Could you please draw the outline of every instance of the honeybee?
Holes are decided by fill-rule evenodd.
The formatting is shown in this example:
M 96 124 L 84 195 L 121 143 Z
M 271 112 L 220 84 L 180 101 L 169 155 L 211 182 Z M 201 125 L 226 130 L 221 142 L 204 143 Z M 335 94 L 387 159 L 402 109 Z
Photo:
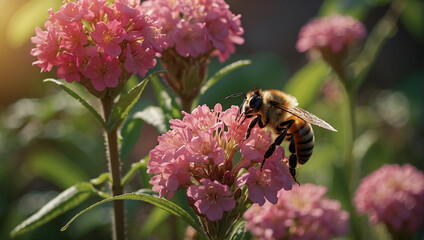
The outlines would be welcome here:
M 298 183 L 296 179 L 296 168 L 298 164 L 302 165 L 306 163 L 312 155 L 314 146 L 315 138 L 311 124 L 333 131 L 338 131 L 323 120 L 305 110 L 298 107 L 298 103 L 296 98 L 282 91 L 273 89 L 267 90 L 262 90 L 258 88 L 254 88 L 246 93 L 236 93 L 229 96 L 227 98 L 238 96 L 243 96 L 244 100 L 240 106 L 236 121 L 241 121 L 240 125 L 247 119 L 252 118 L 245 135 L 245 141 L 249 138 L 251 130 L 258 124 L 260 128 L 266 127 L 272 130 L 277 136 L 264 155 L 264 158 L 261 165 L 261 171 L 266 159 L 270 157 L 278 146 L 285 140 L 289 142 L 289 150 L 291 154 L 289 158 L 289 165 L 290 173 L 294 180 Z

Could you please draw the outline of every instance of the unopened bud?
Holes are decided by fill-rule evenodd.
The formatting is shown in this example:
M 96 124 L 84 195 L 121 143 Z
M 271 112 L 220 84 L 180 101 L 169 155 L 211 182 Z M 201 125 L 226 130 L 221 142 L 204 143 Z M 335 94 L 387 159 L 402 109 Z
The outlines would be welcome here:
M 238 187 L 234 194 L 234 199 L 236 200 L 241 197 L 242 193 L 242 190 L 239 188 Z
M 225 171 L 224 173 L 225 170 L 223 168 L 219 168 L 218 175 L 218 179 L 222 179 L 224 176 Z
M 232 186 L 234 183 L 235 179 L 231 171 L 226 171 L 224 174 L 224 183 L 229 186 Z
M 225 169 L 229 171 L 232 170 L 233 166 L 233 162 L 230 160 L 228 161 L 226 161 L 225 165 Z

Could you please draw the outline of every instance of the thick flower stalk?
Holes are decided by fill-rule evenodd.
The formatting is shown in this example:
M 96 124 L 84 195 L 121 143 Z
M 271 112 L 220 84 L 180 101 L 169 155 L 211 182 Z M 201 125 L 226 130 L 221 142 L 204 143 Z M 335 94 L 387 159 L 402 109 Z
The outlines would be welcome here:
M 405 239 L 410 234 L 412 234 L 422 227 L 424 220 L 424 176 L 423 172 L 408 164 L 401 166 L 395 164 L 391 165 L 385 165 L 368 176 L 363 179 L 355 194 L 355 201 L 356 208 L 359 214 L 368 214 L 369 220 L 372 224 L 384 223 L 395 239 Z
M 329 199 L 325 194 L 327 190 L 325 187 L 308 184 L 298 186 L 294 186 L 292 190 L 287 192 L 283 191 L 278 191 L 278 203 L 275 205 L 267 201 L 262 207 L 256 204 L 246 211 L 244 215 L 247 221 L 246 226 L 257 239 L 302 239 L 306 240 L 311 239 L 318 240 L 323 240 L 328 239 L 346 234 L 349 230 L 348 225 L 349 214 L 345 211 L 341 210 L 341 206 L 338 201 Z
M 193 100 L 198 94 L 200 86 L 204 79 L 211 56 L 217 56 L 221 62 L 225 61 L 235 50 L 235 44 L 241 44 L 245 41 L 241 36 L 244 31 L 241 26 L 240 15 L 235 15 L 230 11 L 229 6 L 224 0 L 150 0 L 142 2 L 142 6 L 150 11 L 147 13 L 161 24 L 163 32 L 166 36 L 167 49 L 162 53 L 161 61 L 162 65 L 168 72 L 168 74 L 163 75 L 171 89 L 181 98 L 182 106 L 185 111 L 191 111 L 191 104 Z
M 56 13 L 52 9 L 48 11 L 50 15 L 44 26 L 45 30 L 36 27 L 36 36 L 30 38 L 36 46 L 31 50 L 31 54 L 39 59 L 32 64 L 40 66 L 42 72 L 50 71 L 57 66 L 57 77 L 65 79 L 68 83 L 75 82 L 82 84 L 94 95 L 100 98 L 107 96 L 114 97 L 118 94 L 130 76 L 135 73 L 144 77 L 148 69 L 152 68 L 156 63 L 155 56 L 164 46 L 163 37 L 157 24 L 142 11 L 139 0 L 118 0 L 114 1 L 98 0 L 81 0 L 77 1 L 67 1 Z
M 355 42 L 366 37 L 367 32 L 365 26 L 357 20 L 349 16 L 337 15 L 330 16 L 316 19 L 301 28 L 296 45 L 296 49 L 300 52 L 304 52 L 312 50 L 318 50 L 321 54 L 322 58 L 333 68 L 342 80 L 346 77 L 342 65 L 346 57 L 346 54 Z
M 217 104 L 212 111 L 205 105 L 197 107 L 191 114 L 183 112 L 184 116 L 182 120 L 171 120 L 171 130 L 157 138 L 159 143 L 150 153 L 150 159 L 148 163 L 148 173 L 155 174 L 150 182 L 153 186 L 153 190 L 159 193 L 160 197 L 166 196 L 169 200 L 178 189 L 186 189 L 189 204 L 200 219 L 211 239 L 223 239 L 229 235 L 235 223 L 252 202 L 263 206 L 266 200 L 275 204 L 278 200 L 276 193 L 282 189 L 287 190 L 292 188 L 293 180 L 290 174 L 283 148 L 279 146 L 274 153 L 265 163 L 261 172 L 258 165 L 262 162 L 264 154 L 271 144 L 271 133 L 257 127 L 253 129 L 249 138 L 244 140 L 248 124 L 247 122 L 240 124 L 236 119 L 238 108 L 234 106 L 223 112 L 221 105 Z

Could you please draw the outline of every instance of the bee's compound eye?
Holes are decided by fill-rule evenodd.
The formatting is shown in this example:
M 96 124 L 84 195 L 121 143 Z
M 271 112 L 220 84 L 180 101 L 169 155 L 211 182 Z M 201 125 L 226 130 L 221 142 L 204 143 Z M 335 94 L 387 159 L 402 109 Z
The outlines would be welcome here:
M 250 99 L 249 104 L 250 108 L 254 108 L 257 101 L 258 101 L 258 97 L 259 96 L 255 95 Z
M 260 96 L 256 95 L 255 95 L 250 99 L 249 104 L 249 105 L 253 112 L 256 112 L 260 110 L 262 103 L 262 98 Z

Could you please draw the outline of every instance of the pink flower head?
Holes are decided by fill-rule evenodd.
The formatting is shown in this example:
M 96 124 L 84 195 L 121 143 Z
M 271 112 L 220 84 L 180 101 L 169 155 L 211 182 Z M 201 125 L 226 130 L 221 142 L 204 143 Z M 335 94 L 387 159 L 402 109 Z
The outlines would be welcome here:
M 125 63 L 125 70 L 129 72 L 134 72 L 138 74 L 143 77 L 144 77 L 149 69 L 155 66 L 156 62 L 154 58 L 156 52 L 149 48 L 144 49 L 141 44 L 137 42 L 132 43 L 127 45 L 125 49 L 125 54 L 126 58 Z
M 372 224 L 376 224 L 382 222 L 395 231 L 407 233 L 413 233 L 423 224 L 424 218 L 424 174 L 411 165 L 407 164 L 401 166 L 395 164 L 391 165 L 385 165 L 368 176 L 363 179 L 355 194 L 354 203 L 359 214 L 367 213 Z
M 224 0 L 213 0 L 203 1 L 181 0 L 174 1 L 168 0 L 151 0 L 141 3 L 149 12 L 154 19 L 158 20 L 163 27 L 163 30 L 166 35 L 166 40 L 168 47 L 173 48 L 182 56 L 186 57 L 190 56 L 195 57 L 215 51 L 214 54 L 218 55 L 221 61 L 225 61 L 234 50 L 234 44 L 242 44 L 244 39 L 240 37 L 244 31 L 241 26 L 240 15 L 236 15 L 232 14 Z
M 320 50 L 323 49 L 328 49 L 334 53 L 340 53 L 346 46 L 359 39 L 363 39 L 366 35 L 366 30 L 363 24 L 349 16 L 335 15 L 314 20 L 303 27 L 300 31 L 296 45 L 296 49 L 300 52 L 304 52 L 316 48 Z
M 220 147 L 217 141 L 214 136 L 207 132 L 198 132 L 197 136 L 193 137 L 186 147 L 187 152 L 186 154 L 191 162 L 207 163 L 211 159 L 213 159 L 214 163 L 217 165 L 221 164 L 225 158 L 223 149 Z
M 32 43 L 36 44 L 36 48 L 31 49 L 31 55 L 35 56 L 39 59 L 32 64 L 41 67 L 41 72 L 50 71 L 52 70 L 53 66 L 57 66 L 60 63 L 57 57 L 59 51 L 58 34 L 53 28 L 49 31 L 44 31 L 40 28 L 36 26 L 36 36 L 31 38 Z
M 200 182 L 203 185 L 192 185 L 188 187 L 187 192 L 187 196 L 191 198 L 195 201 L 195 205 L 200 214 L 204 214 L 211 221 L 215 221 L 221 219 L 224 211 L 228 211 L 232 210 L 235 206 L 235 202 L 234 198 L 231 198 L 232 193 L 227 185 L 224 185 L 215 180 L 216 181 L 212 181 L 208 179 L 201 179 Z
M 293 187 L 292 186 L 293 180 L 289 172 L 284 166 L 281 161 L 284 155 L 284 149 L 281 147 L 279 147 L 271 158 L 266 161 L 264 166 L 262 170 L 252 167 L 249 168 L 247 173 L 243 174 L 237 181 L 237 186 L 242 186 L 246 184 L 248 188 L 249 198 L 252 202 L 257 203 L 261 206 L 265 204 L 265 199 L 271 203 L 276 204 L 278 200 L 277 196 L 277 192 L 282 189 L 289 190 Z
M 100 57 L 98 56 L 94 56 L 90 58 L 84 71 L 84 76 L 91 80 L 91 82 L 95 89 L 100 92 L 104 90 L 106 87 L 113 88 L 117 86 L 118 84 L 119 77 L 121 74 L 122 69 L 119 66 L 120 61 L 116 58 L 104 54 Z
M 251 231 L 253 235 L 259 239 L 320 239 L 324 240 L 332 237 L 341 236 L 348 232 L 348 220 L 349 216 L 347 212 L 342 210 L 339 202 L 324 196 L 327 188 L 310 184 L 306 184 L 301 186 L 294 186 L 291 191 L 286 191 L 280 190 L 278 193 L 278 201 L 275 205 L 267 201 L 262 207 L 255 205 L 246 211 L 244 215 L 247 221 L 246 227 Z
M 184 158 L 184 156 L 181 156 L 176 159 L 173 159 L 167 163 L 159 165 L 155 172 L 159 172 L 159 175 L 153 176 L 150 182 L 153 186 L 152 190 L 158 192 L 160 197 L 162 197 L 167 194 L 168 199 L 172 198 L 173 194 L 178 188 L 178 187 L 187 183 L 190 181 L 190 175 L 188 171 L 189 168 L 188 163 Z
M 227 208 L 220 203 L 225 202 L 231 202 L 230 207 L 237 201 L 236 196 L 241 199 L 240 194 L 246 183 L 248 199 L 264 205 L 265 199 L 277 203 L 277 192 L 281 189 L 291 190 L 293 182 L 282 147 L 277 147 L 275 152 L 266 162 L 261 172 L 259 168 L 259 157 L 251 158 L 249 154 L 263 155 L 272 142 L 271 137 L 265 134 L 265 130 L 256 127 L 252 130 L 249 139 L 249 149 L 242 152 L 241 148 L 246 144 L 244 138 L 247 127 L 249 123 L 245 122 L 241 124 L 235 120 L 239 108 L 234 106 L 224 112 L 221 105 L 217 104 L 212 111 L 207 105 L 199 106 L 190 113 L 183 112 L 184 117 L 180 120 L 171 120 L 171 130 L 157 138 L 159 143 L 149 154 L 150 158 L 147 168 L 149 174 L 156 174 L 150 182 L 153 186 L 154 191 L 159 192 L 160 197 L 167 195 L 169 199 L 177 189 L 187 189 L 187 194 L 195 201 L 190 206 L 209 220 L 213 221 L 221 219 L 223 211 L 232 211 L 233 207 Z M 215 194 L 213 199 L 220 199 L 215 205 L 205 199 L 209 194 Z
M 61 52 L 63 53 L 59 54 L 58 59 L 64 64 L 62 64 L 58 67 L 56 75 L 60 78 L 64 78 L 67 82 L 72 83 L 73 81 L 78 82 L 80 82 L 81 77 L 79 73 L 81 69 L 81 64 L 82 60 L 77 58 L 76 56 L 65 52 Z
M 51 15 L 44 25 L 45 30 L 36 27 L 36 36 L 31 38 L 35 46 L 30 53 L 38 59 L 32 64 L 40 66 L 42 72 L 51 71 L 53 67 L 58 66 L 57 76 L 64 79 L 68 82 L 76 81 L 84 85 L 90 92 L 99 97 L 105 96 L 105 89 L 123 87 L 126 81 L 131 74 L 137 73 L 144 76 L 148 70 L 156 64 L 155 55 L 161 51 L 164 44 L 163 35 L 160 31 L 160 27 L 145 14 L 138 1 L 122 0 L 111 1 L 101 0 L 80 0 L 76 1 L 65 1 L 61 8 L 56 12 L 51 9 L 47 12 Z M 113 91 L 116 95 L 120 91 Z
M 240 144 L 240 151 L 246 159 L 257 162 L 262 162 L 265 153 L 268 149 L 270 145 L 271 139 L 271 131 L 264 135 L 259 134 L 255 134 L 254 130 L 255 131 L 259 131 L 259 129 L 254 129 L 253 131 L 252 129 L 253 135 L 258 137 L 253 137 L 246 140 L 241 143 Z
M 118 57 L 121 53 L 121 48 L 119 44 L 124 40 L 125 30 L 121 27 L 121 23 L 116 20 L 112 20 L 106 24 L 103 22 L 97 22 L 94 30 L 91 34 L 92 39 L 97 43 L 100 48 L 102 48 L 105 53 L 106 54 L 113 57 Z
M 177 52 L 182 56 L 186 57 L 190 56 L 195 57 L 207 51 L 209 47 L 209 43 L 206 39 L 206 35 L 204 31 L 204 26 L 200 23 L 195 24 L 191 24 L 185 21 L 181 21 L 179 25 L 180 30 L 177 35 L 176 45 L 175 47 Z

